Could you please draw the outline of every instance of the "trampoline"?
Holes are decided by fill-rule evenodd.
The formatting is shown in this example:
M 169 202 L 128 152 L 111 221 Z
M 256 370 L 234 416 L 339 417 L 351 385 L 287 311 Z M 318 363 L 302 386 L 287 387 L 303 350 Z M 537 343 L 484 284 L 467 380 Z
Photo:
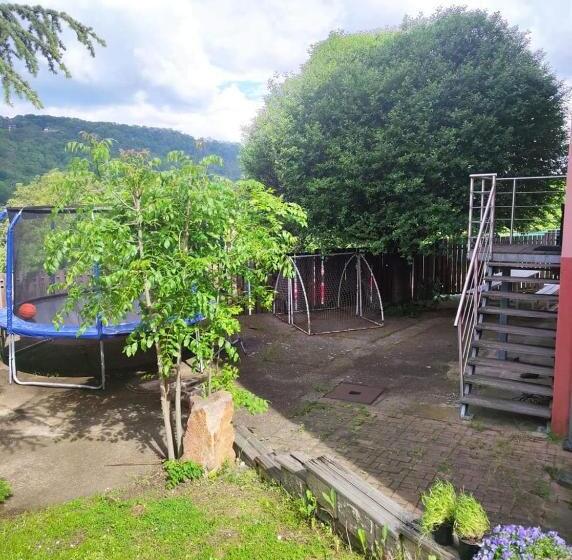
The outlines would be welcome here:
M 136 301 L 132 310 L 119 324 L 105 325 L 99 319 L 93 326 L 80 330 L 80 317 L 78 311 L 72 311 L 63 316 L 63 325 L 56 327 L 54 319 L 66 301 L 67 293 L 52 293 L 52 286 L 65 278 L 65 268 L 49 276 L 44 269 L 45 254 L 44 247 L 45 236 L 55 228 L 72 228 L 76 212 L 70 208 L 54 215 L 52 207 L 27 207 L 23 208 L 8 208 L 0 213 L 0 220 L 7 219 L 6 252 L 5 308 L 0 309 L 0 325 L 3 347 L 8 346 L 8 374 L 10 383 L 50 387 L 75 388 L 96 390 L 106 388 L 104 341 L 108 338 L 128 335 L 140 325 L 139 307 Z M 95 384 L 78 384 L 61 382 L 25 381 L 19 378 L 16 363 L 16 337 L 27 337 L 39 340 L 23 350 L 58 338 L 89 339 L 99 342 L 100 368 L 100 377 Z

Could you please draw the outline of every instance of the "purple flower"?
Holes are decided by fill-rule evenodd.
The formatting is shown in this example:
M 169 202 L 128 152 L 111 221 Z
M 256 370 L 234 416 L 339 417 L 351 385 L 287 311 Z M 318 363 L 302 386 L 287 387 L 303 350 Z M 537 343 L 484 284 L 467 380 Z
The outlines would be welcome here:
M 474 560 L 531 560 L 557 558 L 561 560 L 572 559 L 572 548 L 568 547 L 563 539 L 554 531 L 544 532 L 538 527 L 525 527 L 518 525 L 497 525 L 483 541 L 483 545 Z

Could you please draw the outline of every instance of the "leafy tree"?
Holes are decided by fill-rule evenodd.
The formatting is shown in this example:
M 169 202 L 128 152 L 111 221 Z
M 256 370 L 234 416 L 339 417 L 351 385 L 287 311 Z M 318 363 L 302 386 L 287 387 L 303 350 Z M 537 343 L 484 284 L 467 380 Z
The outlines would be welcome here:
M 28 99 L 36 107 L 41 109 L 42 105 L 37 94 L 15 68 L 15 61 L 21 61 L 32 76 L 37 76 L 39 69 L 39 59 L 43 59 L 47 64 L 50 71 L 55 74 L 61 72 L 67 77 L 72 76 L 62 59 L 66 47 L 61 40 L 62 24 L 65 23 L 75 34 L 77 39 L 89 52 L 91 56 L 95 56 L 95 42 L 105 47 L 105 42 L 89 27 L 84 25 L 64 12 L 36 6 L 8 3 L 1 3 L 0 8 L 0 73 L 6 103 L 11 104 L 12 94 Z
M 233 393 L 238 402 L 259 410 L 264 403 L 235 386 L 237 353 L 228 339 L 241 328 L 236 316 L 256 298 L 269 305 L 273 294 L 267 284 L 267 275 L 274 270 L 288 271 L 287 252 L 292 249 L 296 238 L 286 229 L 289 224 L 303 225 L 306 216 L 297 205 L 284 202 L 260 183 L 252 180 L 235 182 L 208 174 L 209 164 L 221 164 L 216 158 L 210 157 L 197 164 L 180 152 L 169 154 L 169 168 L 161 170 L 161 161 L 141 152 L 125 152 L 118 158 L 110 158 L 110 143 L 91 140 L 90 145 L 75 143 L 70 148 L 87 154 L 87 158 L 76 159 L 69 172 L 67 196 L 76 201 L 81 191 L 83 204 L 78 210 L 74 227 L 54 230 L 46 239 L 46 269 L 52 273 L 66 266 L 65 281 L 55 288 L 68 294 L 62 314 L 79 307 L 83 326 L 92 325 L 98 316 L 105 323 L 115 323 L 132 310 L 137 301 L 141 311 L 141 325 L 127 340 L 125 351 L 128 356 L 140 350 L 155 348 L 161 391 L 161 401 L 169 460 L 180 454 L 183 432 L 181 414 L 181 362 L 184 350 L 192 354 L 189 362 L 198 374 L 206 370 L 209 376 L 205 391 L 226 387 Z M 175 384 L 175 425 L 171 423 L 171 383 Z M 244 293 L 237 284 L 238 277 L 250 284 L 250 293 Z M 85 190 L 85 184 L 95 185 L 91 193 Z M 95 264 L 99 274 L 90 274 Z M 188 321 L 200 317 L 204 320 Z
M 355 34 L 334 33 L 325 41 L 316 45 L 299 73 L 273 83 L 264 107 L 246 134 L 241 160 L 247 175 L 265 182 L 308 209 L 310 225 L 307 243 L 334 246 L 364 246 L 374 250 L 397 250 L 408 256 L 432 246 L 433 241 L 465 231 L 469 173 L 492 171 L 502 174 L 542 175 L 560 171 L 565 151 L 565 89 L 545 63 L 542 53 L 530 51 L 528 36 L 508 24 L 497 14 L 453 8 L 439 11 L 430 17 L 406 18 L 398 30 Z M 548 195 L 545 202 L 550 205 L 553 197 Z

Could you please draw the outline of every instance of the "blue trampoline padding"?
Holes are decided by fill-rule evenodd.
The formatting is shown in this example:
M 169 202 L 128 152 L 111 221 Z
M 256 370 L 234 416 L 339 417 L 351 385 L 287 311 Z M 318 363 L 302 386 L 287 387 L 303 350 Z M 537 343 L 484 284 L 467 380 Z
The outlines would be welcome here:
M 14 314 L 12 318 L 12 333 L 32 337 L 67 338 L 95 339 L 106 338 L 130 334 L 138 327 L 139 322 L 127 322 L 115 325 L 101 326 L 101 334 L 96 326 L 85 329 L 80 335 L 78 326 L 73 326 L 65 325 L 58 329 L 51 323 L 37 323 L 23 320 Z M 0 328 L 7 328 L 7 309 L 3 307 L 0 311 Z M 193 324 L 203 319 L 199 316 L 188 321 L 189 324 Z

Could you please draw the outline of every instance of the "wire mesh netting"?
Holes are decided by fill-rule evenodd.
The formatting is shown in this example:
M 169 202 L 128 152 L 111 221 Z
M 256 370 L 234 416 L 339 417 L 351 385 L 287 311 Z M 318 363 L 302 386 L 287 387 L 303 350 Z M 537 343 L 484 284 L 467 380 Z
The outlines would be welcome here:
M 327 333 L 380 327 L 383 323 L 383 308 L 378 285 L 370 267 L 364 256 L 358 253 L 340 253 L 328 255 L 303 255 L 291 257 L 295 275 L 289 279 L 279 274 L 275 285 L 274 314 L 279 318 L 309 334 Z
M 12 253 L 12 309 L 15 316 L 22 320 L 32 324 L 52 325 L 65 302 L 67 293 L 54 291 L 54 286 L 65 278 L 66 269 L 62 268 L 54 274 L 48 274 L 44 267 L 46 255 L 45 250 L 46 237 L 55 229 L 72 229 L 77 215 L 71 210 L 54 214 L 50 208 L 9 209 L 8 213 L 10 222 L 15 221 L 10 244 Z M 81 320 L 78 310 L 72 310 L 63 317 L 64 325 L 79 328 Z M 137 305 L 125 319 L 126 322 L 138 321 Z M 87 286 L 91 276 L 78 280 Z

